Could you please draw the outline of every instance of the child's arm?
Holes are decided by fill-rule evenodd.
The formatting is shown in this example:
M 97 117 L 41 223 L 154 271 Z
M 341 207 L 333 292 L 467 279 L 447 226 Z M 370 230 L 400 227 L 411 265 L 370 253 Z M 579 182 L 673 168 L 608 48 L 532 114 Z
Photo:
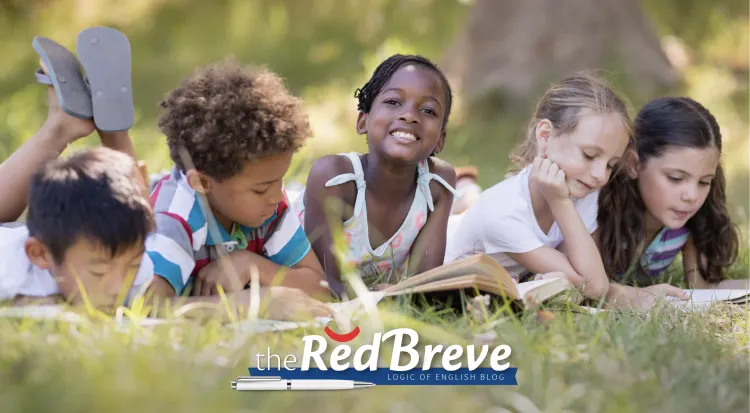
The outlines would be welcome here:
M 48 90 L 48 116 L 45 122 L 38 132 L 28 140 L 0 165 L 0 174 L 3 178 L 3 192 L 4 196 L 0 198 L 0 222 L 9 222 L 17 220 L 21 215 L 26 207 L 26 199 L 29 185 L 32 177 L 46 162 L 56 159 L 73 141 L 91 134 L 94 129 L 94 123 L 90 120 L 76 118 L 65 113 L 59 106 L 54 88 L 50 86 Z
M 128 154 L 135 160 L 137 160 L 134 146 L 127 130 L 126 131 L 110 132 L 105 132 L 98 130 L 98 133 L 103 146 Z
M 605 296 L 609 287 L 609 282 L 597 247 L 591 234 L 579 215 L 574 203 L 570 198 L 564 172 L 551 161 L 537 157 L 534 161 L 531 173 L 530 180 L 536 180 L 542 194 L 549 205 L 555 221 L 559 226 L 565 242 L 565 253 L 546 247 L 541 247 L 527 253 L 508 255 L 529 271 L 540 273 L 563 271 L 574 285 L 583 286 L 583 294 L 588 297 L 597 298 Z
M 5 195 L 0 202 L 0 222 L 9 222 L 17 220 L 21 215 L 26 207 L 26 198 L 29 184 L 33 175 L 47 162 L 55 159 L 66 149 L 68 145 L 76 140 L 89 135 L 94 131 L 95 127 L 93 120 L 84 120 L 67 114 L 60 107 L 54 87 L 49 85 L 48 90 L 48 116 L 45 122 L 38 132 L 18 149 L 0 165 L 0 176 L 4 177 Z M 108 133 L 99 131 L 100 138 L 104 146 L 124 152 L 135 159 L 135 153 L 133 145 L 126 131 Z M 46 64 L 40 60 L 41 69 L 47 74 Z
M 700 273 L 698 265 L 698 253 L 693 241 L 693 237 L 690 237 L 684 247 L 682 252 L 683 256 L 683 265 L 685 280 L 690 289 L 746 289 L 750 288 L 750 280 L 746 279 L 731 279 L 723 280 L 717 283 L 710 283 L 706 281 Z M 705 257 L 700 258 L 705 262 Z
M 298 289 L 320 300 L 330 299 L 330 294 L 328 288 L 322 285 L 323 277 L 323 271 L 314 253 L 311 249 L 298 263 L 291 267 L 287 267 L 277 264 L 262 256 L 246 250 L 232 252 L 222 259 L 228 261 L 216 260 L 205 267 L 196 275 L 193 288 L 196 295 L 207 296 L 218 294 L 217 285 L 222 285 L 223 290 L 229 292 L 240 291 L 251 279 L 251 267 L 257 268 L 260 286 L 281 286 Z M 230 264 L 231 268 L 227 268 L 226 264 Z M 278 275 L 280 280 L 275 279 Z
M 342 282 L 339 262 L 333 250 L 335 244 L 332 230 L 341 235 L 342 225 L 345 220 L 345 193 L 347 185 L 357 186 L 353 183 L 349 184 L 326 187 L 325 183 L 332 178 L 342 173 L 351 172 L 351 168 L 347 171 L 347 159 L 335 155 L 321 158 L 314 163 L 309 174 L 304 195 L 305 211 L 305 232 L 310 240 L 314 252 L 323 267 L 330 288 L 336 295 L 340 296 L 346 291 Z
M 332 310 L 324 303 L 314 299 L 298 289 L 275 286 L 259 288 L 259 317 L 268 319 L 282 321 L 293 321 L 309 319 L 313 317 L 332 317 Z M 186 305 L 195 305 L 195 308 L 185 312 L 184 315 L 189 318 L 215 318 L 218 314 L 223 319 L 227 319 L 227 308 L 219 295 L 171 298 L 155 301 L 158 308 L 170 307 L 172 311 Z M 252 289 L 247 289 L 226 294 L 226 304 L 239 320 L 246 319 L 248 315 L 252 299 Z
M 431 193 L 436 195 L 434 201 L 434 211 L 428 214 L 427 220 L 416 239 L 410 253 L 408 273 L 413 274 L 420 273 L 442 265 L 444 260 L 448 220 L 450 216 L 454 198 L 452 193 L 440 183 L 434 181 L 430 183 Z M 433 169 L 437 175 L 444 179 L 451 187 L 455 187 L 457 179 L 455 169 L 445 161 L 433 158 L 435 160 Z

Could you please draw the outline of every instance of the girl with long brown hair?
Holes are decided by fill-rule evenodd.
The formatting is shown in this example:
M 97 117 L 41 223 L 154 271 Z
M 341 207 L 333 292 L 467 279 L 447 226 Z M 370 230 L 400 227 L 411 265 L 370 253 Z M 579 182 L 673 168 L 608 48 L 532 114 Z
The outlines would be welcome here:
M 747 280 L 725 282 L 727 269 L 736 259 L 738 253 L 739 235 L 729 216 L 726 205 L 725 179 L 720 160 L 722 145 L 720 129 L 716 119 L 704 106 L 687 97 L 655 99 L 645 105 L 635 117 L 634 132 L 637 144 L 637 166 L 628 173 L 616 174 L 600 193 L 598 220 L 598 243 L 605 268 L 613 284 L 608 295 L 608 301 L 615 301 L 620 297 L 631 297 L 659 282 L 663 282 L 662 276 L 679 253 L 683 254 L 685 280 L 690 288 L 747 288 Z

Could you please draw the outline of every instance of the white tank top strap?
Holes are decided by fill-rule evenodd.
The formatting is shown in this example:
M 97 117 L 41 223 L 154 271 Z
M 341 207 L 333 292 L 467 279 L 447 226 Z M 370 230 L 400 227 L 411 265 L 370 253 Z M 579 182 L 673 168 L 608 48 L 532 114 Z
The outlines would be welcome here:
M 348 153 L 341 153 L 340 155 L 346 156 L 352 164 L 353 169 L 353 173 L 348 173 L 337 175 L 326 182 L 325 186 L 328 187 L 339 185 L 347 182 L 354 181 L 357 187 L 357 193 L 354 208 L 354 217 L 359 216 L 365 204 L 365 194 L 366 182 L 364 178 L 363 170 L 360 159 L 359 154 L 355 152 Z
M 418 185 L 427 203 L 429 209 L 432 213 L 434 211 L 434 207 L 430 189 L 430 181 L 434 179 L 451 192 L 454 196 L 454 198 L 459 198 L 460 196 L 457 191 L 440 176 L 432 173 L 429 171 L 428 160 L 426 159 L 418 163 Z

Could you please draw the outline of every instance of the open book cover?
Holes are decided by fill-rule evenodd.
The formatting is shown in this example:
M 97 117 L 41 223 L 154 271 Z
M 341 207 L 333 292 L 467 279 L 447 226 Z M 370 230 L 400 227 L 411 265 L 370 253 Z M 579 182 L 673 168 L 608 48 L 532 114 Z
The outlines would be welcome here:
M 478 254 L 410 277 L 383 291 L 386 296 L 391 296 L 456 290 L 475 289 L 481 293 L 506 298 L 517 302 L 524 308 L 528 308 L 538 306 L 550 298 L 571 287 L 571 285 L 563 273 L 553 273 L 545 274 L 542 279 L 521 283 L 517 283 L 504 268 L 495 260 L 484 254 Z
M 430 294 L 451 293 L 460 291 L 475 290 L 482 294 L 487 294 L 512 301 L 522 309 L 532 309 L 571 287 L 570 283 L 563 273 L 554 273 L 544 274 L 542 279 L 517 284 L 507 271 L 495 260 L 484 254 L 478 254 L 407 278 L 385 290 L 370 292 L 367 297 L 360 297 L 352 301 L 337 304 L 336 308 L 347 313 L 351 313 L 361 299 L 368 299 L 377 302 L 386 297 L 414 294 Z

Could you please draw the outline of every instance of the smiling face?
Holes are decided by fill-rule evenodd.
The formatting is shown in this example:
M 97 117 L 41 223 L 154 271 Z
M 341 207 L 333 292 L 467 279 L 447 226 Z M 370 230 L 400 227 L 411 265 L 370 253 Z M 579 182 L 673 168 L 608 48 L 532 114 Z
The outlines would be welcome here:
M 434 151 L 441 151 L 445 136 L 443 125 L 446 108 L 446 91 L 440 76 L 432 70 L 417 64 L 407 64 L 396 71 L 374 99 L 369 113 L 360 112 L 357 124 L 358 133 L 367 135 L 370 152 L 378 153 L 393 161 L 408 163 L 418 162 L 430 156 Z
M 571 133 L 557 134 L 548 121 L 542 121 L 536 130 L 540 155 L 544 155 L 559 166 L 565 173 L 571 197 L 575 199 L 582 198 L 590 193 L 599 189 L 607 183 L 614 167 L 623 155 L 628 145 L 629 137 L 627 130 L 620 116 L 613 113 L 598 114 L 588 109 L 583 109 L 576 127 Z
M 664 226 L 674 230 L 683 227 L 687 222 L 701 207 L 705 201 L 711 188 L 711 183 L 716 173 L 719 163 L 720 153 L 716 147 L 697 148 L 682 147 L 670 147 L 660 156 L 654 156 L 645 161 L 639 169 L 638 182 L 640 193 L 647 210 L 646 219 L 648 224 Z

